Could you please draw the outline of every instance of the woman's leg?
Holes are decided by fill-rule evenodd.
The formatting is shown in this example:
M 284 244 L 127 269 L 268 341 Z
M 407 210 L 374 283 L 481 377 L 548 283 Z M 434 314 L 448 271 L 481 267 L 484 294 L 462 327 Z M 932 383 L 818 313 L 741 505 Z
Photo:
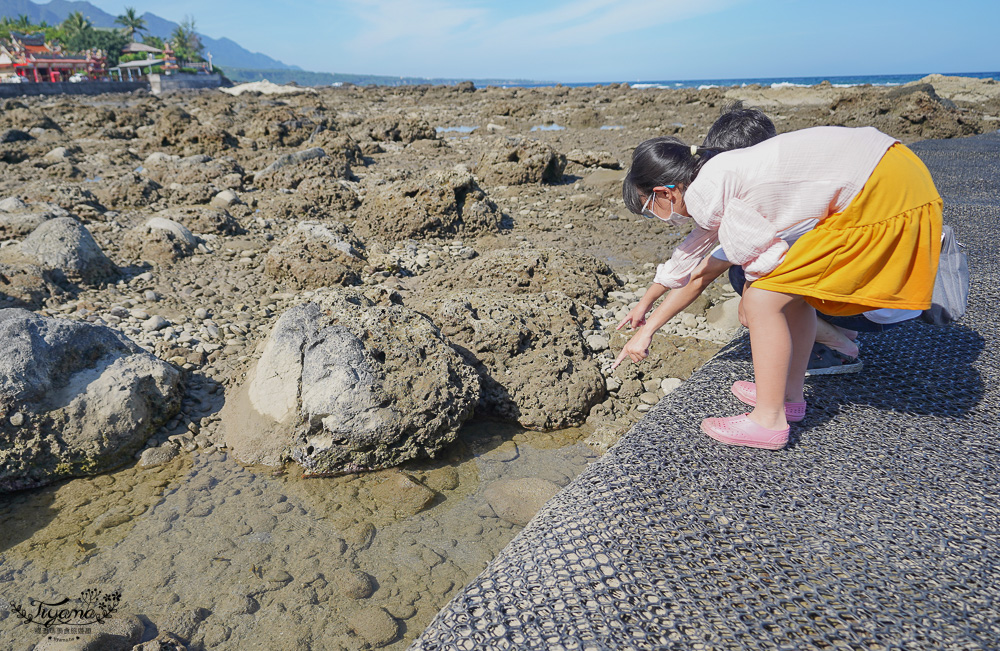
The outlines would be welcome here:
M 859 354 L 859 349 L 857 343 L 846 334 L 843 329 L 833 325 L 822 319 L 817 319 L 816 342 L 823 344 L 834 350 L 838 351 L 849 357 L 856 358 Z
M 816 317 L 814 309 L 798 295 L 780 293 L 751 286 L 744 294 L 743 303 L 750 331 L 752 354 L 754 365 L 757 404 L 750 416 L 752 421 L 767 429 L 780 430 L 787 427 L 784 409 L 784 402 L 804 402 L 803 387 L 810 352 L 816 336 Z

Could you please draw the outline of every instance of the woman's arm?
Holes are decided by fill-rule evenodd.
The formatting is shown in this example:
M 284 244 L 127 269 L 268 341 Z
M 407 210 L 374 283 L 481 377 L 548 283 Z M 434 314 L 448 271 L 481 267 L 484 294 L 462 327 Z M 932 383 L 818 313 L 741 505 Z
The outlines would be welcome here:
M 615 360 L 612 369 L 616 368 L 627 356 L 635 363 L 642 361 L 648 354 L 648 350 L 654 334 L 672 318 L 688 306 L 720 275 L 729 267 L 732 263 L 707 255 L 692 273 L 688 285 L 672 290 L 654 311 L 648 320 L 642 319 L 644 325 L 632 337 Z M 651 293 L 657 292 L 654 288 L 663 286 L 653 284 L 640 301 L 640 306 Z M 617 328 L 622 327 L 634 317 L 634 313 L 639 306 L 635 307 Z M 656 295 L 662 295 L 665 288 Z

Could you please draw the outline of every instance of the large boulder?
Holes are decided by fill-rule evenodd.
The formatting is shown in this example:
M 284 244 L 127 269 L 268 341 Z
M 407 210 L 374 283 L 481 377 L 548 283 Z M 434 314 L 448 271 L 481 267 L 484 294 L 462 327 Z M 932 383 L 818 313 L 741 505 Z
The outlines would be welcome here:
M 245 172 L 234 159 L 227 157 L 214 159 L 206 155 L 192 155 L 184 158 L 155 151 L 144 160 L 142 173 L 154 181 L 165 186 L 172 183 L 189 184 L 212 182 L 225 187 L 239 187 Z
M 590 305 L 604 303 L 608 293 L 621 287 L 623 283 L 606 263 L 586 254 L 572 253 L 558 249 L 498 249 L 489 251 L 474 259 L 457 272 L 453 270 L 435 275 L 430 281 L 439 286 L 453 288 L 490 288 L 505 292 L 519 294 L 558 291 Z
M 374 141 L 411 143 L 416 140 L 429 139 L 437 139 L 436 129 L 423 119 L 417 116 L 396 116 L 381 114 L 367 119 L 352 135 L 359 140 L 370 139 Z
M 263 107 L 257 104 L 258 113 L 241 125 L 244 135 L 256 141 L 258 145 L 268 149 L 279 147 L 298 147 L 311 140 L 319 132 L 329 126 L 329 120 L 314 113 L 310 116 L 304 112 L 288 106 L 277 106 Z
M 592 406 L 605 398 L 606 389 L 599 362 L 586 344 L 582 331 L 596 326 L 586 307 L 558 292 L 517 295 L 482 289 L 478 290 L 450 292 L 435 298 L 424 299 L 418 307 L 439 325 L 442 332 L 479 374 L 482 388 L 478 409 L 485 413 L 516 422 L 528 429 L 547 430 L 579 425 L 584 422 Z
M 105 255 L 85 226 L 71 217 L 61 217 L 44 221 L 17 246 L 15 251 L 44 269 L 52 270 L 57 280 L 64 280 L 94 284 L 110 279 L 117 275 L 117 268 Z
M 338 155 L 328 155 L 323 148 L 314 147 L 281 156 L 253 176 L 255 184 L 265 188 L 276 189 L 296 189 L 305 179 L 317 177 L 330 180 L 339 179 L 349 179 L 351 175 L 350 162 L 346 157 Z
M 437 327 L 422 315 L 392 302 L 378 304 L 356 290 L 324 289 L 308 302 L 289 309 L 278 319 L 245 383 L 227 400 L 222 419 L 226 425 L 225 440 L 237 458 L 248 463 L 275 465 L 293 459 L 310 473 L 331 474 L 394 466 L 413 458 L 431 455 L 455 439 L 458 428 L 472 413 L 480 393 L 476 374 L 443 338 Z
M 566 156 L 556 151 L 549 145 L 532 139 L 513 137 L 503 137 L 493 140 L 480 158 L 476 171 L 477 176 L 485 183 L 493 185 L 512 185 L 546 183 L 552 184 L 561 182 L 567 162 Z
M 134 259 L 148 260 L 160 264 L 170 263 L 192 254 L 198 245 L 198 240 L 189 229 L 174 220 L 163 217 L 152 217 L 143 224 L 131 229 L 124 235 L 121 245 L 122 253 Z
M 261 212 L 275 218 L 295 220 L 306 219 L 343 219 L 342 215 L 356 208 L 360 203 L 357 194 L 345 181 L 316 177 L 309 177 L 302 180 L 294 193 L 277 192 L 258 198 L 258 206 Z
M 19 308 L 0 309 L 0 400 L 0 491 L 18 490 L 46 484 L 68 477 L 98 474 L 128 461 L 156 429 L 180 410 L 180 371 L 148 353 L 111 328 L 75 321 L 43 317 Z
M 40 199 L 55 205 L 69 213 L 91 217 L 98 217 L 107 210 L 100 202 L 94 193 L 78 185 L 58 185 L 46 189 Z
M 501 227 L 502 214 L 496 205 L 478 185 L 468 172 L 450 171 L 433 171 L 419 178 L 408 178 L 371 187 L 359 211 L 358 228 L 366 230 L 368 235 L 391 241 L 437 237 L 472 236 L 498 232 Z
M 360 272 L 365 262 L 365 246 L 346 225 L 338 222 L 323 223 L 309 221 L 298 223 L 291 233 L 269 250 L 265 258 L 265 273 L 293 287 L 304 289 L 342 285 L 354 285 L 360 283 Z
M 158 183 L 135 172 L 128 172 L 118 177 L 101 183 L 96 190 L 96 194 L 102 205 L 115 210 L 120 210 L 131 207 L 142 207 L 147 206 L 161 199 L 161 187 Z
M 158 212 L 155 216 L 164 218 L 180 224 L 194 233 L 229 235 L 237 235 L 245 233 L 245 230 L 237 220 L 225 210 L 198 206 L 184 206 L 180 207 L 174 207 Z

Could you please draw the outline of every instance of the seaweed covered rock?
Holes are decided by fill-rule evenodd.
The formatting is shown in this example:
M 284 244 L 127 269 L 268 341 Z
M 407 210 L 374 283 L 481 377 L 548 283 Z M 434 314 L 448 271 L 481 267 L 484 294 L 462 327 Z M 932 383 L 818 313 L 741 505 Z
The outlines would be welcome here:
M 4 262 L 0 261 L 0 299 L 5 299 L 7 303 L 0 303 L 5 307 L 22 307 L 30 309 L 37 309 L 43 306 L 48 299 L 61 297 L 65 290 L 52 277 L 51 272 L 35 264 L 22 262 L 18 263 Z
M 189 184 L 210 182 L 219 187 L 240 187 L 245 171 L 232 157 L 213 158 L 205 154 L 182 157 L 155 151 L 144 159 L 142 174 L 161 185 L 168 185 L 172 183 Z
M 225 210 L 198 206 L 179 206 L 158 212 L 156 216 L 171 220 L 182 225 L 193 233 L 212 233 L 224 235 L 237 235 L 245 232 L 240 223 Z
M 276 192 L 257 201 L 262 212 L 283 219 L 342 219 L 341 215 L 359 206 L 360 202 L 356 192 L 344 182 L 320 177 L 309 177 L 302 180 L 294 193 Z
M 478 409 L 482 412 L 515 422 L 528 429 L 547 430 L 578 425 L 584 422 L 592 406 L 604 398 L 606 389 L 599 362 L 586 344 L 582 331 L 595 326 L 593 318 L 584 306 L 558 292 L 516 295 L 484 289 L 452 293 L 422 301 L 418 307 L 433 319 L 466 360 L 479 373 L 482 390 Z
M 365 263 L 364 245 L 348 227 L 338 222 L 323 223 L 308 221 L 298 223 L 291 233 L 270 249 L 265 259 L 265 273 L 289 285 L 301 289 L 358 284 L 361 279 L 359 274 Z
M 457 235 L 477 235 L 500 232 L 503 215 L 497 206 L 479 186 L 470 173 L 451 170 L 445 171 L 435 170 L 417 178 L 409 178 L 383 183 L 370 188 L 359 210 L 358 228 L 365 234 L 392 241 L 430 237 L 453 237 Z
M 549 145 L 532 139 L 515 137 L 502 137 L 494 140 L 480 157 L 476 171 L 477 176 L 485 183 L 493 185 L 511 185 L 547 183 L 552 184 L 561 182 L 567 162 L 566 156 L 556 151 Z
M 44 317 L 19 308 L 0 309 L 0 381 L 0 447 L 0 491 L 18 490 L 43 485 L 67 477 L 97 474 L 127 462 L 157 428 L 181 409 L 180 371 L 146 352 L 113 329 L 81 322 Z
M 131 207 L 142 207 L 147 206 L 157 201 L 162 197 L 160 184 L 135 172 L 129 172 L 104 183 L 96 190 L 97 197 L 103 205 L 115 210 Z
M 21 238 L 29 234 L 45 221 L 58 217 L 68 216 L 67 211 L 50 204 L 26 204 L 13 196 L 0 202 L 0 240 Z
M 330 179 L 347 178 L 351 176 L 349 163 L 345 158 L 330 156 L 321 148 L 315 147 L 281 156 L 254 175 L 254 183 L 262 187 L 274 189 L 294 189 L 307 178 L 318 177 Z
M 545 248 L 541 249 L 500 249 L 489 251 L 473 260 L 456 273 L 452 271 L 435 275 L 430 281 L 440 286 L 454 288 L 494 288 L 500 291 L 519 294 L 552 291 L 558 291 L 589 305 L 604 303 L 609 292 L 617 289 L 624 284 L 607 264 L 589 255 L 568 252 L 560 249 Z
M 378 115 L 364 121 L 359 129 L 352 134 L 358 139 L 369 139 L 382 142 L 397 142 L 410 143 L 416 140 L 429 139 L 437 139 L 436 129 L 423 119 L 415 116 L 402 116 Z
M 436 326 L 421 314 L 391 302 L 376 303 L 355 289 L 324 289 L 314 295 L 310 301 L 287 310 L 276 323 L 246 381 L 226 401 L 222 421 L 225 425 L 225 440 L 235 456 L 243 462 L 274 465 L 293 459 L 310 473 L 324 474 L 394 466 L 410 459 L 431 455 L 455 439 L 459 427 L 472 413 L 479 395 L 478 376 L 447 343 Z

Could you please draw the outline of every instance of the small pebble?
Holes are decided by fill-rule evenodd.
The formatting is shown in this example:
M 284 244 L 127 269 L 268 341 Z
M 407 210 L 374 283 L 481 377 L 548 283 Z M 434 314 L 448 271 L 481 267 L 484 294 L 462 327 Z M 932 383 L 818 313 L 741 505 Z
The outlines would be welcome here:
M 24 422 L 24 416 L 21 412 L 17 412 L 10 417 L 10 424 L 15 427 L 20 427 Z

